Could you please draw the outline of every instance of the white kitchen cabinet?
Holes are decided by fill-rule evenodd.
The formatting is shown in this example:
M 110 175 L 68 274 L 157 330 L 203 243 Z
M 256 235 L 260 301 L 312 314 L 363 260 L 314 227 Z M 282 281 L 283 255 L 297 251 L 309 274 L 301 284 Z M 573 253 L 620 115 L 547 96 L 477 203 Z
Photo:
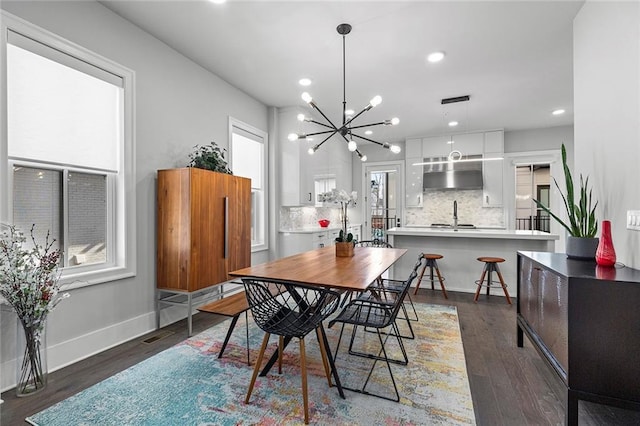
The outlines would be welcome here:
M 339 236 L 340 228 L 333 228 L 329 229 L 309 232 L 280 232 L 280 248 L 281 246 L 280 256 L 283 257 L 289 256 L 318 248 L 335 245 L 335 239 Z M 359 241 L 361 236 L 361 225 L 348 225 L 347 232 L 353 233 L 354 239 Z
M 460 151 L 462 155 L 479 155 L 483 154 L 484 144 L 484 133 L 468 133 L 452 135 L 453 144 L 449 145 L 451 150 L 455 150 Z
M 405 158 L 409 158 L 422 157 L 422 153 L 423 149 L 422 144 L 422 139 L 419 138 L 415 139 L 407 139 L 405 143 L 405 151 L 404 149 Z
M 442 135 L 438 136 L 422 138 L 422 150 L 421 157 L 425 158 L 446 157 L 451 150 L 451 146 L 448 142 L 450 141 L 450 135 Z
M 498 131 L 484 132 L 484 149 L 483 156 L 485 160 L 483 163 L 483 207 L 503 207 L 503 201 L 504 160 L 489 160 L 493 158 L 502 158 L 504 154 L 504 131 Z
M 423 195 L 423 165 L 415 166 L 413 164 L 423 162 L 423 157 L 414 157 L 412 158 L 406 158 L 405 169 L 405 207 L 422 207 Z

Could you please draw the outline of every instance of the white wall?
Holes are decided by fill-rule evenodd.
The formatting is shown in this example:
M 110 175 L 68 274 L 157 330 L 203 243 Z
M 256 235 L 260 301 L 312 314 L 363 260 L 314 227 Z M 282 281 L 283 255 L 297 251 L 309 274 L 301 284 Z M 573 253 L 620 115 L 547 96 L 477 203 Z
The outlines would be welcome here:
M 618 261 L 640 270 L 640 232 L 626 230 L 626 210 L 640 210 L 640 4 L 636 2 L 586 2 L 574 20 L 574 51 L 575 169 L 590 177 L 598 204 L 597 215 L 599 220 L 611 220 L 613 241 Z
M 50 317 L 48 326 L 49 366 L 54 369 L 142 334 L 155 328 L 155 217 L 156 213 L 155 180 L 157 169 L 185 166 L 193 146 L 214 141 L 224 148 L 228 145 L 228 115 L 261 129 L 268 131 L 268 115 L 266 106 L 218 78 L 135 26 L 93 1 L 49 2 L 19 2 L 3 1 L 0 5 L 6 11 L 136 71 L 136 113 L 137 277 L 73 290 L 70 298 L 62 302 Z M 1 321 L 2 377 L 0 388 L 5 389 L 16 381 L 13 372 L 15 321 L 13 315 L 3 310 Z M 260 252 L 255 258 L 264 258 L 265 254 Z

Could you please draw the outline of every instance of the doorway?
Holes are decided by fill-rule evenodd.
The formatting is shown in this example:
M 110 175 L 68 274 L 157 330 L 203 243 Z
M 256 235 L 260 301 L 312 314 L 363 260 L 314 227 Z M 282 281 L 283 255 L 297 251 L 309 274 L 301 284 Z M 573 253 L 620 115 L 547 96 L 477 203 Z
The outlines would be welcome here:
M 550 207 L 550 163 L 539 163 L 535 164 L 520 164 L 516 166 L 516 230 L 536 230 L 546 232 L 550 232 L 550 216 L 532 200 L 536 199 L 546 207 Z
M 365 219 L 362 240 L 371 240 L 376 239 L 388 242 L 387 232 L 389 228 L 400 226 L 401 211 L 402 177 L 401 163 L 393 163 L 371 163 L 365 165 L 363 185 L 365 209 Z

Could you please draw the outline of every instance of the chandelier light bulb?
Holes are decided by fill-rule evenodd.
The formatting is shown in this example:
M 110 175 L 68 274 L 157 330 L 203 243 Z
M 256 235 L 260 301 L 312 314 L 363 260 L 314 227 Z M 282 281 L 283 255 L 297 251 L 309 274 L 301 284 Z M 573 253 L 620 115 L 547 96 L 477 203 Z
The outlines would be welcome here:
M 315 153 L 315 149 L 313 148 L 309 148 L 308 150 L 308 154 L 311 155 L 313 155 Z
M 391 119 L 391 124 L 395 126 L 396 125 L 398 125 L 400 121 L 399 118 L 395 117 Z
M 348 150 L 352 152 L 354 152 L 357 148 L 357 143 L 355 141 L 351 140 L 348 143 Z
M 298 121 L 302 122 L 303 121 L 305 120 L 305 115 L 303 114 L 298 114 L 297 117 Z
M 401 152 L 401 147 L 397 145 L 391 145 L 390 147 L 390 151 L 395 154 L 397 154 Z
M 366 155 L 362 155 L 360 158 L 362 162 L 366 162 L 367 161 L 367 157 Z
M 305 102 L 310 104 L 312 101 L 313 100 L 311 96 L 308 92 L 303 92 L 301 96 L 301 97 Z
M 295 141 L 299 139 L 299 137 L 298 135 L 294 133 L 290 133 L 288 136 L 288 140 L 291 141 Z
M 372 107 L 376 107 L 378 105 L 382 102 L 382 100 L 381 96 L 378 95 L 376 96 L 370 100 L 370 104 Z

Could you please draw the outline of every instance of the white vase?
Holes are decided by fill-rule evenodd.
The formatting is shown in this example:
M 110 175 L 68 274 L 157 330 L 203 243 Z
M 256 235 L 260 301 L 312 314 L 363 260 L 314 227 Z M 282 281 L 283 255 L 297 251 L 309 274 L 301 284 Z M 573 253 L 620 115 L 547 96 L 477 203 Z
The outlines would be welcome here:
M 16 359 L 17 363 L 16 368 L 16 396 L 21 397 L 28 396 L 38 392 L 46 387 L 48 377 L 47 360 L 46 331 L 46 319 L 39 324 L 35 325 L 24 324 L 19 318 L 17 321 L 17 342 L 16 347 L 17 353 Z

